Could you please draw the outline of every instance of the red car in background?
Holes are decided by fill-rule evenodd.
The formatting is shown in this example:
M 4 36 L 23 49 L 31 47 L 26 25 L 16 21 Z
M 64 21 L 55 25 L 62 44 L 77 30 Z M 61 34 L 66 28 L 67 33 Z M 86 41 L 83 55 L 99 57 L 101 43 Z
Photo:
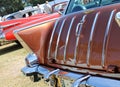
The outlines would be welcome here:
M 63 2 L 55 4 L 52 6 L 52 11 L 53 13 L 52 14 L 48 14 L 44 13 L 31 16 L 26 18 L 22 18 L 10 20 L 2 22 L 0 22 L 0 39 L 11 40 L 9 41 L 15 40 L 16 40 L 16 39 L 13 33 L 14 30 L 17 30 L 21 28 L 28 27 L 31 25 L 39 24 L 40 23 L 50 20 L 55 19 L 59 17 L 60 17 L 61 13 L 62 11 L 63 13 L 63 10 L 67 4 L 67 2 Z M 56 11 L 56 7 L 59 7 L 60 6 L 63 8 L 57 9 L 57 13 Z
M 46 21 L 51 19 L 60 17 L 60 14 L 58 13 L 54 13 L 52 14 L 43 14 L 40 16 L 34 17 L 30 17 L 26 18 L 16 19 L 4 22 L 0 23 L 2 24 L 1 28 L 0 39 L 12 40 L 16 40 L 16 38 L 14 36 L 13 31 L 18 29 L 23 28 L 28 26 L 29 28 L 29 25 L 33 25 L 41 22 Z

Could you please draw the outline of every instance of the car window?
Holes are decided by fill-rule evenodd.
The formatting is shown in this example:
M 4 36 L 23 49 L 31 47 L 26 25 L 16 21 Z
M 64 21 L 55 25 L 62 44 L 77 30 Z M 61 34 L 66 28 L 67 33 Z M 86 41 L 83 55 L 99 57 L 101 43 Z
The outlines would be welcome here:
M 10 16 L 5 19 L 8 20 L 15 19 L 15 17 L 14 16 Z
M 90 9 L 88 8 L 93 8 L 97 7 L 111 4 L 120 2 L 120 0 L 70 0 L 70 2 L 68 6 L 65 14 L 71 13 L 83 10 Z

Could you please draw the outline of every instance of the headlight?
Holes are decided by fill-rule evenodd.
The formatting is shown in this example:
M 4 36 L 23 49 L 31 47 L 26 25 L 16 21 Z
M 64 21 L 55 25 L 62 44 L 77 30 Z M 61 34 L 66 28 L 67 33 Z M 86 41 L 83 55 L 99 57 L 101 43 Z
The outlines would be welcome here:
M 25 60 L 27 66 L 32 67 L 36 66 L 38 64 L 38 60 L 36 55 L 34 54 L 28 54 L 28 55 Z

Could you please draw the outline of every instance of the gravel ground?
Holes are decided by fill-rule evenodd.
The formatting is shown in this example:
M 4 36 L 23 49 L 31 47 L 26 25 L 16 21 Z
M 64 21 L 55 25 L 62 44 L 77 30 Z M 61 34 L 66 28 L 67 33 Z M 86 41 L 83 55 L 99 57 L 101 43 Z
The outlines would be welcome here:
M 6 45 L 0 46 L 0 87 L 48 87 L 44 84 L 43 86 L 43 83 L 45 82 L 41 81 L 34 83 L 27 77 L 26 77 L 22 74 L 20 70 L 21 70 L 21 68 L 25 66 L 24 59 L 27 54 L 26 50 L 19 45 L 18 45 L 15 43 L 10 43 L 12 44 L 8 44 Z

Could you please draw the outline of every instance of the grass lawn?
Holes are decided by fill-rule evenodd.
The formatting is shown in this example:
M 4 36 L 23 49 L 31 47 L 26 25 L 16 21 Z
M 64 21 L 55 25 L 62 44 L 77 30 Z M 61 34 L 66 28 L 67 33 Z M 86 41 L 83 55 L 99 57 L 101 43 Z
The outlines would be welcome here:
M 43 85 L 44 81 L 41 81 L 34 83 L 27 77 L 26 77 L 22 74 L 20 70 L 21 70 L 21 68 L 25 66 L 24 60 L 27 54 L 27 51 L 23 48 L 15 43 L 10 43 L 12 44 L 8 44 L 6 45 L 0 46 L 0 87 L 47 87 L 44 83 Z

